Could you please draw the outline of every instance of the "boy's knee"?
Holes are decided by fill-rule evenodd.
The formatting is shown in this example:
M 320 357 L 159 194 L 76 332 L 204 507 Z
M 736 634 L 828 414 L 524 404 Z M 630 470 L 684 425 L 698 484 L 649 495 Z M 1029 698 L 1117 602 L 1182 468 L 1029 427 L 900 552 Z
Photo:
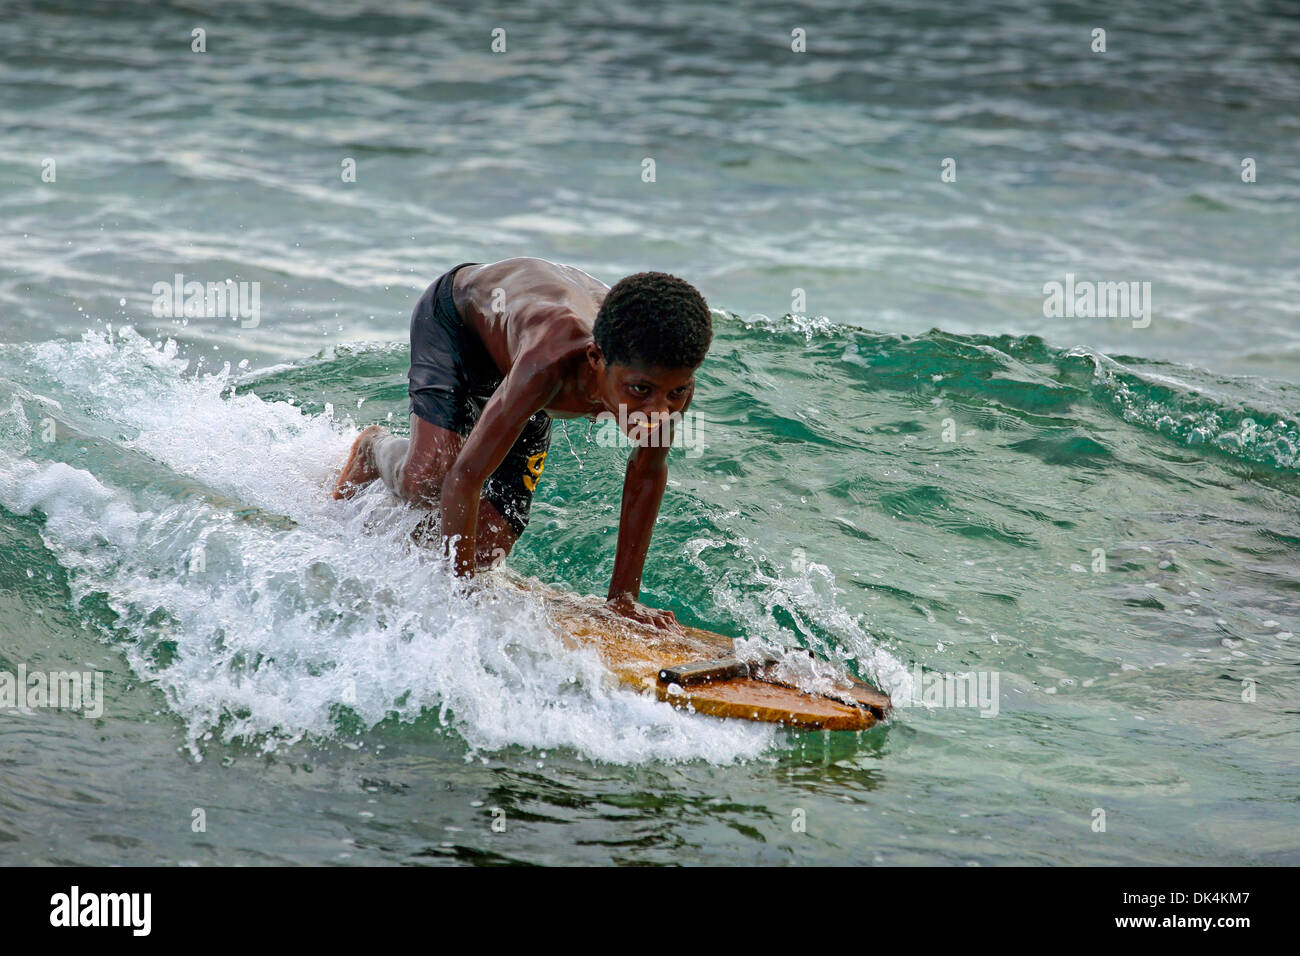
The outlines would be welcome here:
M 440 498 L 442 482 L 444 475 L 441 470 L 427 466 L 420 466 L 409 463 L 401 471 L 401 493 L 403 498 L 415 504 L 432 504 Z

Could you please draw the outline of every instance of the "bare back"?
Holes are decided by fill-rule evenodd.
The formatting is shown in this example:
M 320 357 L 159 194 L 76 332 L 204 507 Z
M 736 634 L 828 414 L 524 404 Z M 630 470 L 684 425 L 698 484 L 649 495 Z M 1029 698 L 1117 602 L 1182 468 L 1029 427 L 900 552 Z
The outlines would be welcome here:
M 453 302 L 466 324 L 476 333 L 504 377 L 526 351 L 548 363 L 564 364 L 581 356 L 592 339 L 592 328 L 600 306 L 610 287 L 579 269 L 538 258 L 509 259 L 459 270 L 453 280 Z

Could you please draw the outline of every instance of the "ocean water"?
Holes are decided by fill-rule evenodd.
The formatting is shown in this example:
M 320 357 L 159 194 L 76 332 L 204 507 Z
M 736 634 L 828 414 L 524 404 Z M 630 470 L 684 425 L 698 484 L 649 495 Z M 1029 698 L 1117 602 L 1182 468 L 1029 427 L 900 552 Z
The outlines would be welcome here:
M 6 3 L 0 11 L 0 673 L 96 670 L 104 675 L 103 715 L 0 707 L 0 863 L 1247 864 L 1300 862 L 1297 698 L 1300 694 L 1300 172 L 1300 20 L 1288 3 L 985 4 L 514 4 L 507 10 L 318 1 L 263 4 Z M 675 272 L 698 285 L 715 311 L 715 344 L 697 385 L 698 446 L 672 453 L 670 485 L 647 564 L 642 599 L 726 635 L 813 650 L 893 694 L 896 716 L 864 734 L 810 734 L 691 716 L 615 687 L 593 656 L 567 649 L 535 599 L 489 586 L 465 593 L 408 534 L 419 518 L 376 487 L 346 504 L 328 499 L 333 475 L 359 428 L 378 421 L 405 432 L 406 327 L 415 297 L 450 264 L 523 255 L 567 261 L 608 282 L 643 268 Z M 586 594 L 608 586 L 624 456 L 572 421 L 558 431 L 512 571 Z M 1150 320 L 1046 315 L 1045 284 L 1149 281 Z M 258 315 L 159 317 L 155 284 L 183 281 L 258 283 Z M 948 674 L 996 676 L 994 707 L 906 705 Z M 790 51 L 792 29 L 806 29 L 807 53 Z

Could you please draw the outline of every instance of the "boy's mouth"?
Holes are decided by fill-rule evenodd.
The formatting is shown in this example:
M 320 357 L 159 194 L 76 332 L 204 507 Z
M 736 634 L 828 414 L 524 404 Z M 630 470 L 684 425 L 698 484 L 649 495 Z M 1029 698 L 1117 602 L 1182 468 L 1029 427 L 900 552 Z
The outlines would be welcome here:
M 638 411 L 626 415 L 624 432 L 630 440 L 640 445 L 659 445 L 660 437 L 669 433 L 663 426 L 672 419 L 670 413 L 647 413 Z

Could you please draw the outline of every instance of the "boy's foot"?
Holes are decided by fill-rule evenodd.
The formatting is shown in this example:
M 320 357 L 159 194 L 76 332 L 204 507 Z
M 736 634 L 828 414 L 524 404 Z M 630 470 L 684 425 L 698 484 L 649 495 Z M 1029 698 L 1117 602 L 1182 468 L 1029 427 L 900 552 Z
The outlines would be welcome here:
M 350 455 L 343 467 L 333 492 L 333 499 L 349 498 L 381 476 L 373 461 L 372 448 L 375 437 L 382 431 L 381 426 L 373 425 L 363 430 L 353 444 Z

